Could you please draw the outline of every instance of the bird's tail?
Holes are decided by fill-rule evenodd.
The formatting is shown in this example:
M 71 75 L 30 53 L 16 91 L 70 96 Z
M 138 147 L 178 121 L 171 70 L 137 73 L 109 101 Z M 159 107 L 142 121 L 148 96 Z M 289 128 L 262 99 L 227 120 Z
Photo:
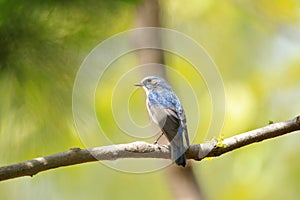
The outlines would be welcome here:
M 182 154 L 179 158 L 175 160 L 175 162 L 177 165 L 185 167 L 186 165 L 186 155 L 184 154 Z
M 175 162 L 177 165 L 185 167 L 186 165 L 186 160 L 185 149 L 182 142 L 177 143 L 173 140 L 171 143 L 172 160 L 175 161 Z

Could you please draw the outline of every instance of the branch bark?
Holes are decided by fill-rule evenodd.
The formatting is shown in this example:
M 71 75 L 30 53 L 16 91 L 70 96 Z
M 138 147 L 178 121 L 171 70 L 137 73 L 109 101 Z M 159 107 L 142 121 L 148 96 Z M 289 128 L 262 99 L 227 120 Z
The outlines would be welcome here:
M 105 160 L 114 160 L 124 158 L 155 158 L 170 159 L 170 152 L 168 148 L 144 142 L 134 142 L 132 143 L 98 147 L 85 149 L 73 148 L 67 151 L 18 163 L 0 167 L 0 181 L 25 176 L 32 176 L 40 172 L 55 168 L 89 162 Z M 201 160 L 206 157 L 215 157 L 247 145 L 276 137 L 299 130 L 300 130 L 300 116 L 298 116 L 291 120 L 276 123 L 231 137 L 223 140 L 221 145 L 218 145 L 217 141 L 213 141 L 201 144 L 197 144 L 191 145 L 189 149 L 186 153 L 188 159 Z

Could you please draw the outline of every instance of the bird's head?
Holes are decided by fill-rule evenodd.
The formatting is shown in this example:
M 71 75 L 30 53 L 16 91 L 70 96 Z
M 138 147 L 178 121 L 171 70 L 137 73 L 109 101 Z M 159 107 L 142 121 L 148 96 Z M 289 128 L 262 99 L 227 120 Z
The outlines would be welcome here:
M 143 87 L 146 91 L 152 91 L 154 89 L 171 89 L 171 88 L 166 81 L 162 78 L 158 76 L 147 76 L 149 77 L 145 77 L 140 83 L 135 84 L 135 86 L 139 86 Z

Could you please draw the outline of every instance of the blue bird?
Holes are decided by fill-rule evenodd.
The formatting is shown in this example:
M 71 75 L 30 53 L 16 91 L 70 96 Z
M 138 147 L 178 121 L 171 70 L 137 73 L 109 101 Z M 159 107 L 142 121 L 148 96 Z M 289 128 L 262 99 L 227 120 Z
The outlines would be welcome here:
M 171 147 L 171 155 L 172 159 L 177 165 L 186 166 L 186 157 L 185 152 L 189 147 L 189 141 L 185 114 L 182 106 L 178 98 L 174 92 L 169 84 L 162 78 L 158 76 L 147 76 L 139 83 L 134 86 L 142 86 L 145 91 L 147 96 L 146 100 L 146 104 L 148 112 L 151 118 L 161 129 L 162 133 L 155 142 L 156 144 L 160 137 L 164 134 L 170 143 Z

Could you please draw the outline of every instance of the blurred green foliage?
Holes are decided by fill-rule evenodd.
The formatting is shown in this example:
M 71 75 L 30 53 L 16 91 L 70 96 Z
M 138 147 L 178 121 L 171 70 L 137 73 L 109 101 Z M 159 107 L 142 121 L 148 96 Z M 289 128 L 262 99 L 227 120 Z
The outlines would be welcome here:
M 135 19 L 135 5 L 141 2 L 136 0 L 116 1 L 77 0 L 73 1 L 40 1 L 0 0 L 0 166 L 65 150 L 74 146 L 84 147 L 76 132 L 72 117 L 72 89 L 76 74 L 84 58 L 98 43 L 115 34 L 133 27 Z M 162 26 L 180 31 L 192 37 L 206 49 L 218 66 L 224 81 L 227 103 L 227 113 L 223 131 L 225 137 L 266 125 L 271 121 L 275 122 L 291 118 L 300 113 L 300 53 L 300 2 L 296 0 L 230 1 L 191 0 L 188 4 L 178 0 L 161 1 Z M 298 134 L 291 134 L 283 137 L 247 147 L 215 159 L 195 164 L 196 173 L 205 194 L 210 199 L 297 199 L 299 195 L 300 173 Z M 128 196 L 132 199 L 172 199 L 165 177 L 164 170 L 146 174 L 135 175 L 115 171 L 100 164 L 91 163 L 44 172 L 32 178 L 25 177 L 1 183 L 0 187 L 1 199 L 123 199 Z M 122 69 L 115 68 L 98 84 L 105 84 L 104 89 L 96 96 L 98 117 L 112 141 L 120 143 L 136 140 L 124 136 L 117 128 L 111 115 L 110 99 L 113 95 L 112 86 L 136 61 L 132 58 L 116 62 L 115 66 L 122 64 Z M 184 60 L 166 53 L 166 63 L 187 77 L 192 85 L 200 85 L 200 91 L 205 91 L 205 85 L 199 82 L 199 78 L 193 76 L 193 71 Z M 210 121 L 211 107 L 206 105 L 210 98 L 206 93 L 199 98 L 201 109 L 201 123 L 194 143 L 203 142 L 202 132 L 208 128 Z M 139 91 L 132 96 L 139 99 L 135 102 L 128 102 L 134 118 L 141 124 L 147 119 L 143 93 Z M 180 85 L 171 74 L 168 78 L 183 101 L 187 101 L 181 95 Z M 184 105 L 188 111 L 193 109 L 193 105 Z M 140 77 L 134 76 L 131 81 L 138 81 Z

